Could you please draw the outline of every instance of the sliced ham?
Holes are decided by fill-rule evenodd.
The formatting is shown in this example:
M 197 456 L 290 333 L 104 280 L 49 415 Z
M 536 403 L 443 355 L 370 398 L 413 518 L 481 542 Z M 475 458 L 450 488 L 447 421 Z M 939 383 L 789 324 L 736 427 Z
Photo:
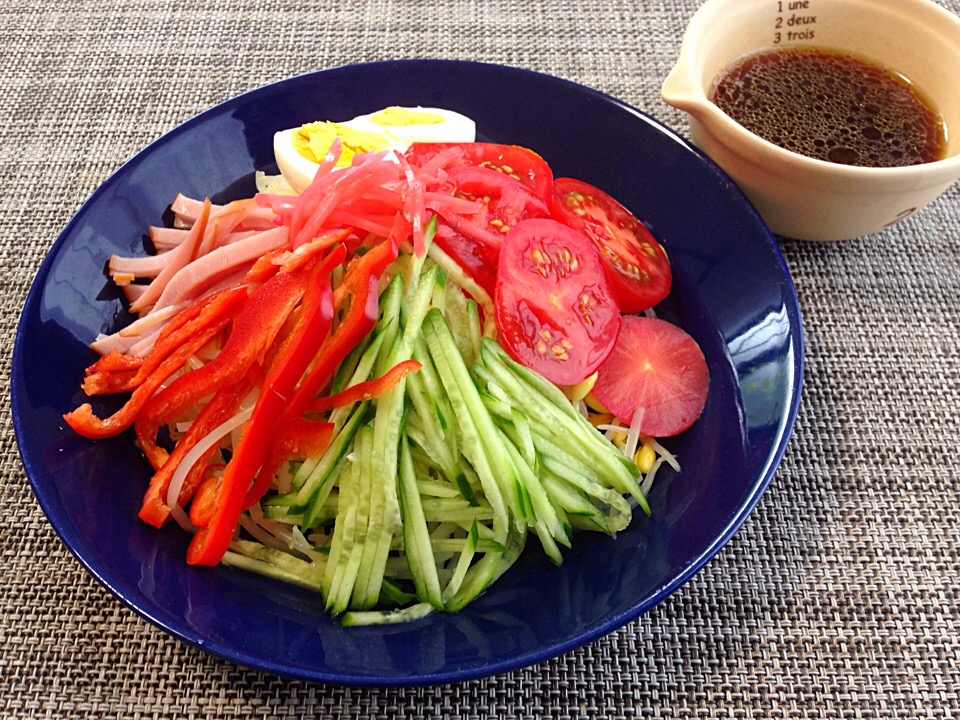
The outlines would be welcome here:
M 170 209 L 181 224 L 176 227 L 192 227 L 203 211 L 204 201 L 192 199 L 179 193 L 171 205 Z M 211 205 L 210 209 L 210 213 L 220 210 L 222 206 L 216 205 Z
M 169 307 L 161 311 L 144 316 L 117 331 L 109 335 L 99 335 L 95 341 L 91 344 L 91 348 L 103 356 L 113 350 L 124 353 L 133 345 L 144 337 L 157 332 L 165 325 L 167 321 L 186 307 L 186 303 Z M 127 286 L 144 288 L 147 286 Z
M 189 229 L 182 229 L 152 226 L 148 230 L 150 239 L 153 246 L 157 253 L 163 253 L 179 246 L 189 234 Z
M 134 312 L 140 313 L 150 308 L 160 297 L 169 281 L 184 267 L 193 260 L 203 238 L 211 209 L 211 203 L 207 200 L 197 220 L 190 230 L 188 236 L 181 245 L 168 253 L 171 257 L 165 266 L 144 292 L 135 302 L 131 303 L 130 310 Z
M 231 274 L 240 269 L 246 270 L 257 259 L 268 252 L 284 247 L 288 241 L 288 230 L 284 227 L 275 227 L 228 245 L 217 248 L 179 269 L 166 285 L 154 306 L 155 311 L 189 298 L 194 298 L 227 275 Z

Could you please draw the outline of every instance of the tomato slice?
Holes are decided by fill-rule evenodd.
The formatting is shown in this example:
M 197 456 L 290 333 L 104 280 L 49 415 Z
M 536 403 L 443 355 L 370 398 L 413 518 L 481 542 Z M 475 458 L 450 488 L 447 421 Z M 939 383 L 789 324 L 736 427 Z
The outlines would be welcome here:
M 613 287 L 623 312 L 638 313 L 655 305 L 668 295 L 672 280 L 670 265 L 665 251 L 649 231 L 631 212 L 605 192 L 586 183 L 572 178 L 558 178 L 554 183 L 554 194 L 552 212 L 554 218 L 585 234 L 593 240 L 604 258 Z
M 625 423 L 631 423 L 638 408 L 644 408 L 644 413 L 638 429 L 641 433 L 658 437 L 672 436 L 689 428 L 701 415 L 708 395 L 709 375 L 705 359 L 696 341 L 680 328 L 663 320 L 639 316 L 624 316 L 621 320 L 620 333 L 611 353 L 601 366 L 592 392 L 600 403 Z
M 457 261 L 460 266 L 490 294 L 494 294 L 496 271 L 502 239 L 516 223 L 529 218 L 548 216 L 548 207 L 519 181 L 489 168 L 463 166 L 450 169 L 441 190 L 457 198 L 480 202 L 478 213 L 467 216 L 453 211 L 445 211 L 441 203 L 435 207 L 441 217 L 441 228 L 436 237 L 437 244 Z
M 421 167 L 441 153 L 454 148 L 459 148 L 463 153 L 444 165 L 445 170 L 460 167 L 475 167 L 491 169 L 514 179 L 523 184 L 546 205 L 550 205 L 552 193 L 553 175 L 549 165 L 534 151 L 521 146 L 477 142 L 473 143 L 413 143 L 404 155 L 412 166 Z
M 491 247 L 475 240 L 451 228 L 445 224 L 440 224 L 433 241 L 446 253 L 456 261 L 458 265 L 492 297 L 495 291 L 497 268 L 500 249 Z
M 620 313 L 598 252 L 584 235 L 552 219 L 529 219 L 517 223 L 505 238 L 500 253 L 495 296 L 495 317 L 501 343 L 511 357 L 557 384 L 574 384 L 589 376 L 601 365 L 611 351 L 620 327 Z

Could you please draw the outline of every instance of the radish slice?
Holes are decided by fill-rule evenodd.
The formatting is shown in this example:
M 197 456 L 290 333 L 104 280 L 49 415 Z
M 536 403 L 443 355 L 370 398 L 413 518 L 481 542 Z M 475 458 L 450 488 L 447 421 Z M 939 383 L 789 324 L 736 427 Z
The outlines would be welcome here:
M 709 375 L 703 354 L 696 342 L 683 330 L 663 320 L 645 317 L 623 316 L 619 335 L 609 356 L 599 368 L 597 381 L 593 389 L 594 396 L 624 423 L 631 423 L 643 409 L 636 430 L 646 435 L 661 437 L 676 435 L 690 427 L 700 417 L 708 395 Z

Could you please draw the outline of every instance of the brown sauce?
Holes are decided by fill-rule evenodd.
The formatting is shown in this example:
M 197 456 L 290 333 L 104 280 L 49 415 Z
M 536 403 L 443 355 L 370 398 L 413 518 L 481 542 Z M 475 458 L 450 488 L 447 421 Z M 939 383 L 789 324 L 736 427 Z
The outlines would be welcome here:
M 941 117 L 905 78 L 886 69 L 845 54 L 812 49 L 785 49 L 764 52 L 747 57 L 723 72 L 714 85 L 710 99 L 735 121 L 755 134 L 787 150 L 829 162 L 872 167 L 895 167 L 931 162 L 944 157 L 946 133 Z

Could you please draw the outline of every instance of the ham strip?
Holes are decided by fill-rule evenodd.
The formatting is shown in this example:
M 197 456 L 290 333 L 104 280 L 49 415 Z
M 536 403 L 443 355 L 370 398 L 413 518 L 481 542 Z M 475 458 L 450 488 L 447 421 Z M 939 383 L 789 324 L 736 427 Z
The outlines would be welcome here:
M 179 227 L 192 227 L 202 213 L 204 202 L 187 197 L 182 194 L 178 194 L 169 208 L 180 222 Z M 223 206 L 215 205 L 211 205 L 210 210 L 211 213 L 220 210 Z
M 193 260 L 204 235 L 211 208 L 209 201 L 205 201 L 203 210 L 184 241 L 180 246 L 168 253 L 171 257 L 167 264 L 139 298 L 131 304 L 130 311 L 140 313 L 146 310 L 160 298 L 166 286 L 177 273 L 181 269 Z
M 169 281 L 154 306 L 154 312 L 188 298 L 194 298 L 226 275 L 233 274 L 241 265 L 245 271 L 246 266 L 268 252 L 284 247 L 288 241 L 288 232 L 286 227 L 276 227 L 228 245 L 217 248 L 181 268 Z
M 177 247 L 185 240 L 189 233 L 188 229 L 182 229 L 152 226 L 148 228 L 149 235 L 151 242 L 157 253 L 162 253 Z
M 185 308 L 186 304 L 179 304 L 154 313 L 143 316 L 130 324 L 109 335 L 99 335 L 95 341 L 91 344 L 91 348 L 102 355 L 107 355 L 112 349 L 125 354 L 132 345 L 144 337 L 157 332 L 166 324 L 168 320 Z M 147 286 L 127 286 L 132 288 L 137 287 L 145 288 Z

